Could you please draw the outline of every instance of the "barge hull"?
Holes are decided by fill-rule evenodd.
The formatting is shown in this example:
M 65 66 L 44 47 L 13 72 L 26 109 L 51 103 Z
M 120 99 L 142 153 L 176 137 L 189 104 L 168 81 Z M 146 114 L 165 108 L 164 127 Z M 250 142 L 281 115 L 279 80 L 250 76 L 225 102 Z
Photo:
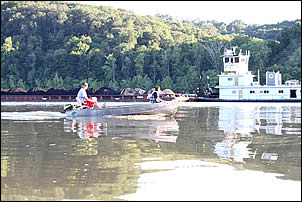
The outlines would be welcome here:
M 197 97 L 195 100 L 195 102 L 301 102 L 301 99 L 265 99 L 249 100 L 244 99 L 238 100 L 226 99 L 212 98 Z

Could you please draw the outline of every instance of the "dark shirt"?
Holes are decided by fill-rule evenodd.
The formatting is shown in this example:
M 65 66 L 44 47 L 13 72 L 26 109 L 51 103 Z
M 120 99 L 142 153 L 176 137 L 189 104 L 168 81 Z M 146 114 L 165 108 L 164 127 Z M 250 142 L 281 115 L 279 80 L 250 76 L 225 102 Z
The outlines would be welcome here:
M 152 93 L 151 102 L 151 103 L 155 103 L 158 101 L 156 101 L 159 96 L 157 91 L 155 91 Z

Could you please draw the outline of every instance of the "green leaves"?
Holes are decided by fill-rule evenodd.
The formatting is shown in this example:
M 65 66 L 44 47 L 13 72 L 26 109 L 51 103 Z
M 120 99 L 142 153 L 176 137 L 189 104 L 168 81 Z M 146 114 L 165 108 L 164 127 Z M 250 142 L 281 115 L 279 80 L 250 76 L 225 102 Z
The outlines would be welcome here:
M 71 55 L 78 55 L 83 56 L 81 55 L 86 55 L 86 54 L 90 47 L 89 44 L 92 43 L 91 37 L 89 36 L 81 36 L 81 38 L 79 38 L 75 36 L 74 36 L 67 42 L 67 46 L 71 49 L 70 52 Z
M 10 36 L 6 38 L 5 37 L 5 41 L 4 43 L 1 47 L 1 53 L 3 52 L 4 54 L 8 54 L 10 52 L 15 50 L 15 48 L 13 46 L 12 40 Z
M 150 16 L 137 16 L 129 11 L 101 6 L 87 6 L 75 3 L 51 1 L 46 2 L 38 1 L 3 1 L 1 6 L 1 83 L 3 88 L 10 88 L 23 86 L 27 89 L 34 87 L 49 88 L 56 86 L 68 89 L 79 86 L 82 81 L 88 81 L 90 86 L 120 88 L 135 87 L 147 90 L 159 84 L 162 89 L 168 88 L 176 92 L 191 92 L 201 85 L 217 83 L 218 79 L 217 75 L 223 67 L 221 55 L 224 48 L 237 45 L 238 49 L 251 50 L 250 69 L 254 71 L 258 69 L 264 74 L 266 69 L 281 68 L 285 78 L 300 79 L 301 65 L 301 21 L 284 22 L 273 25 L 248 25 L 239 20 L 233 22 L 228 25 L 222 22 L 194 20 L 181 22 L 165 15 Z M 205 80 L 208 75 L 209 79 Z

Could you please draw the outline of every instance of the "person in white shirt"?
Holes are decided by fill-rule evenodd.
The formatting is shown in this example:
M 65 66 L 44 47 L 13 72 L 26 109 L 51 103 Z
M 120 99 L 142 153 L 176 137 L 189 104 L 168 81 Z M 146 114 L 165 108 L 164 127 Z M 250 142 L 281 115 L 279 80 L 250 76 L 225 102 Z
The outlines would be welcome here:
M 88 87 L 88 83 L 86 82 L 84 82 L 81 89 L 79 91 L 77 95 L 77 98 L 76 99 L 83 105 L 87 106 L 91 108 L 93 107 L 100 108 L 100 106 L 98 104 L 96 99 L 89 99 L 87 96 L 87 95 L 86 91 Z

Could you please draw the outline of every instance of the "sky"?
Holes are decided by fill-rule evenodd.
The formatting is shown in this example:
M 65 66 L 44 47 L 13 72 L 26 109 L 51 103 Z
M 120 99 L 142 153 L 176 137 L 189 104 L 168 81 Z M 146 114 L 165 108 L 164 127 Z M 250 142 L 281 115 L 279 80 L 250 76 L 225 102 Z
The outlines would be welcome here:
M 138 15 L 145 15 L 166 14 L 174 18 L 178 19 L 195 20 L 193 19 L 210 20 L 215 20 L 219 22 L 229 23 L 235 20 L 241 20 L 247 24 L 256 24 L 260 25 L 265 24 L 275 24 L 287 20 L 291 21 L 292 20 L 301 19 L 301 1 L 72 1 L 75 2 L 93 5 L 98 5 L 109 6 L 113 8 L 122 8 L 133 12 Z

